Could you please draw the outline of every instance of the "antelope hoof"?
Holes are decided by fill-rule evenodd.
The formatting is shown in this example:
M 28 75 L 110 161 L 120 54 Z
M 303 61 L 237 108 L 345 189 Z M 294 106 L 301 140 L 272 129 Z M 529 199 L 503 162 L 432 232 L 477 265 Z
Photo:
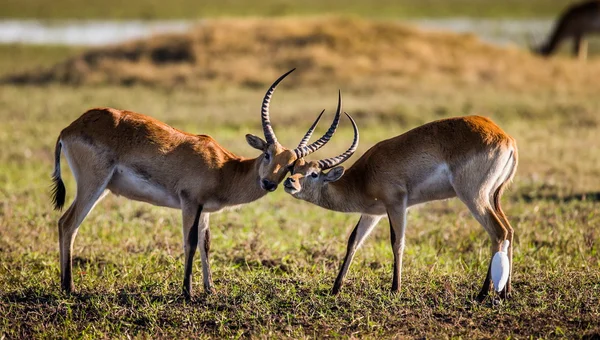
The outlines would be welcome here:
M 488 296 L 488 292 L 481 292 L 477 295 L 476 300 L 476 301 L 480 303 L 484 301 L 487 297 Z
M 186 300 L 191 300 L 191 295 L 192 297 L 191 290 L 192 289 L 185 287 L 184 286 L 182 292 L 185 299 Z
M 65 282 L 61 283 L 61 288 L 63 292 L 69 295 L 74 292 L 74 285 L 72 282 L 68 283 L 63 283 Z

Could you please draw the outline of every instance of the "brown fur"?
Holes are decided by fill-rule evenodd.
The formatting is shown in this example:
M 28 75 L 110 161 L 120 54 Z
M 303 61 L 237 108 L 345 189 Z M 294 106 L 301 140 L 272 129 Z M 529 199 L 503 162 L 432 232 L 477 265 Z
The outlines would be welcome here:
M 402 251 L 404 247 L 405 211 L 409 206 L 430 201 L 458 196 L 468 207 L 492 238 L 492 254 L 498 251 L 501 242 L 507 238 L 511 241 L 510 250 L 511 256 L 513 231 L 499 204 L 501 192 L 514 176 L 517 165 L 517 148 L 515 140 L 488 118 L 477 116 L 468 116 L 439 120 L 423 125 L 398 136 L 378 143 L 367 151 L 338 180 L 330 174 L 342 170 L 335 168 L 329 174 L 322 173 L 318 163 L 314 161 L 297 160 L 291 176 L 285 182 L 286 191 L 296 197 L 328 209 L 345 212 L 361 212 L 363 217 L 389 215 L 393 247 L 395 257 L 393 290 L 399 290 Z M 371 222 L 359 223 L 357 229 L 363 239 L 379 220 L 372 218 Z M 336 290 L 338 290 L 344 273 L 340 272 Z M 504 294 L 511 290 L 510 279 Z M 481 297 L 487 295 L 487 290 L 482 289 Z M 362 243 L 361 237 L 352 243 Z M 489 278 L 483 285 L 489 287 Z M 315 172 L 319 177 L 313 178 Z
M 98 161 L 107 164 L 119 163 L 141 169 L 152 176 L 151 180 L 167 188 L 195 188 L 188 193 L 190 199 L 203 204 L 208 198 L 217 197 L 222 199 L 223 206 L 247 203 L 264 196 L 266 192 L 260 188 L 258 178 L 265 178 L 277 183 L 285 176 L 285 167 L 293 162 L 294 156 L 292 152 L 280 146 L 269 146 L 276 156 L 271 168 L 263 166 L 262 157 L 247 159 L 237 156 L 221 146 L 212 137 L 205 135 L 194 135 L 176 129 L 151 117 L 134 112 L 107 108 L 89 110 L 63 130 L 59 136 L 63 143 L 85 144 L 82 148 L 93 148 L 95 156 L 103 156 Z M 81 154 L 87 163 L 90 154 Z M 239 183 L 245 183 L 242 191 Z M 282 161 L 284 168 L 277 163 Z M 175 169 L 177 176 L 172 175 Z
M 77 195 L 74 202 L 59 220 L 59 228 L 62 289 L 72 291 L 71 259 L 72 245 L 79 226 L 96 202 L 101 199 L 106 190 L 125 197 L 158 205 L 181 209 L 183 213 L 183 231 L 186 257 L 184 291 L 188 297 L 191 292 L 191 265 L 196 246 L 200 240 L 204 279 L 204 288 L 209 292 L 214 291 L 208 261 L 210 238 L 208 228 L 208 213 L 259 199 L 268 192 L 261 187 L 261 181 L 268 180 L 275 186 L 283 180 L 290 165 L 297 159 L 294 152 L 278 144 L 268 144 L 255 136 L 246 137 L 250 144 L 263 152 L 259 157 L 250 159 L 237 156 L 220 145 L 211 136 L 190 134 L 176 129 L 153 118 L 134 112 L 109 108 L 96 108 L 88 111 L 62 131 L 57 142 L 55 172 L 55 206 L 59 206 L 64 199 L 64 193 L 61 189 L 60 168 L 60 148 L 65 154 L 77 182 Z M 264 160 L 267 152 L 271 157 L 270 161 Z

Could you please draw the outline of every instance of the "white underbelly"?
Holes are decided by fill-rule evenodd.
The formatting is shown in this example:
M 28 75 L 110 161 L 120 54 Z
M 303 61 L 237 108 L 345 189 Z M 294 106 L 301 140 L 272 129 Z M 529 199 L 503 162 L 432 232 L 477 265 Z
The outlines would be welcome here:
M 203 212 L 211 213 L 218 212 L 225 210 L 230 210 L 235 209 L 241 207 L 241 204 L 237 205 L 226 205 L 221 202 L 214 201 L 212 200 L 208 200 L 203 204 L 202 209 Z
M 133 170 L 123 166 L 117 166 L 108 185 L 108 189 L 115 194 L 134 200 L 146 202 L 154 205 L 175 208 L 180 208 L 180 201 L 178 197 L 157 183 L 153 183 L 151 179 Z
M 422 180 L 411 188 L 410 193 L 409 191 L 408 205 L 412 205 L 422 203 L 429 201 L 445 199 L 453 197 L 456 195 L 451 183 L 451 174 L 447 164 L 441 164 L 432 171 Z

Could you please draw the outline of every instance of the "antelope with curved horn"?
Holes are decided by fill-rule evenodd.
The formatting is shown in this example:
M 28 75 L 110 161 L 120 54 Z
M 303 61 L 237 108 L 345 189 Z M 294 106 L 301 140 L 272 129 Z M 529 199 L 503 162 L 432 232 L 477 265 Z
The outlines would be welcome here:
M 574 40 L 572 52 L 574 56 L 578 56 L 581 60 L 587 58 L 587 43 L 584 38 L 587 34 L 600 32 L 600 1 L 596 0 L 592 0 L 574 4 L 565 9 L 559 17 L 551 34 L 545 43 L 535 46 L 530 43 L 532 51 L 543 56 L 548 56 L 554 53 L 563 41 L 570 38 Z
M 61 210 L 65 202 L 66 189 L 61 178 L 60 157 L 63 152 L 77 183 L 77 194 L 72 204 L 58 221 L 62 289 L 68 292 L 73 291 L 72 268 L 72 251 L 74 239 L 81 223 L 99 200 L 109 191 L 130 199 L 182 210 L 183 234 L 185 254 L 183 292 L 188 298 L 191 293 L 192 263 L 196 248 L 200 244 L 204 290 L 209 293 L 214 291 L 209 262 L 210 237 L 209 224 L 209 213 L 218 211 L 224 208 L 251 202 L 263 197 L 268 191 L 274 191 L 298 157 L 308 155 L 321 147 L 332 137 L 339 121 L 339 101 L 336 116 L 329 130 L 316 142 L 307 146 L 306 142 L 314 130 L 314 125 L 306 134 L 298 148 L 291 150 L 279 144 L 270 122 L 269 103 L 276 87 L 293 69 L 274 81 L 263 99 L 261 117 L 265 140 L 251 134 L 245 135 L 249 145 L 263 152 L 259 157 L 248 159 L 237 156 L 221 146 L 212 137 L 205 135 L 195 135 L 180 131 L 150 117 L 138 113 L 110 108 L 101 108 L 89 110 L 60 133 L 55 148 L 54 186 L 53 199 L 55 209 Z
M 349 149 L 340 156 L 318 161 L 307 161 L 301 158 L 296 161 L 288 178 L 284 183 L 285 191 L 295 197 L 334 211 L 362 213 L 361 217 L 349 238 L 346 255 L 332 290 L 333 295 L 338 293 L 355 253 L 380 219 L 386 214 L 390 222 L 391 241 L 394 257 L 392 292 L 400 291 L 402 260 L 405 242 L 406 213 L 408 207 L 430 201 L 457 197 L 465 203 L 479 223 L 484 227 L 492 241 L 492 256 L 499 250 L 503 241 L 508 239 L 510 243 L 508 254 L 512 270 L 512 250 L 513 230 L 500 206 L 500 198 L 504 189 L 514 176 L 517 168 L 517 148 L 515 140 L 489 119 L 478 116 L 459 117 L 435 121 L 416 128 L 396 137 L 380 142 L 368 150 L 346 171 L 340 165 L 354 153 L 358 145 L 359 135 L 355 122 L 349 117 L 354 128 L 355 137 Z M 490 290 L 490 268 L 477 299 L 483 300 Z M 511 294 L 510 275 L 508 283 L 500 295 L 504 298 Z

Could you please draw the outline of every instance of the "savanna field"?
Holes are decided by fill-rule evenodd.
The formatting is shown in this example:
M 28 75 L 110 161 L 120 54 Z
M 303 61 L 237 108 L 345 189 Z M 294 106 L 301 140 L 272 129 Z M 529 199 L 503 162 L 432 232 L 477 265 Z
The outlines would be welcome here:
M 533 1 L 516 10 L 513 2 L 489 8 L 473 0 L 456 2 L 456 7 L 426 6 L 437 2 L 382 2 L 379 14 L 363 10 L 360 3 L 308 2 L 305 7 L 266 3 L 246 11 L 225 1 L 220 8 L 210 0 L 204 9 L 207 16 L 219 16 L 183 34 L 165 35 L 104 47 L 0 45 L 0 339 L 27 338 L 436 338 L 600 338 L 600 108 L 599 93 L 600 59 L 594 53 L 583 63 L 565 54 L 542 59 L 517 46 L 500 47 L 486 44 L 473 35 L 423 31 L 389 19 L 393 13 L 444 15 L 472 15 L 473 8 L 484 8 L 482 16 L 512 16 L 551 15 L 563 6 L 557 1 L 544 2 L 538 14 Z M 60 131 L 89 108 L 109 106 L 144 113 L 190 133 L 211 135 L 224 147 L 243 157 L 257 157 L 259 152 L 246 144 L 245 133 L 261 135 L 260 103 L 271 81 L 293 67 L 298 68 L 275 92 L 271 106 L 271 121 L 281 143 L 293 149 L 322 108 L 326 116 L 314 135 L 322 135 L 335 111 L 338 88 L 343 92 L 344 110 L 353 115 L 360 129 L 360 147 L 346 167 L 377 142 L 436 119 L 471 114 L 489 116 L 518 142 L 519 164 L 515 180 L 502 197 L 502 206 L 515 230 L 513 297 L 496 305 L 491 297 L 481 303 L 474 301 L 487 271 L 490 241 L 486 232 L 458 199 L 429 203 L 409 209 L 401 293 L 390 294 L 393 260 L 387 219 L 382 220 L 357 254 L 339 296 L 329 294 L 346 250 L 346 242 L 360 215 L 332 212 L 293 198 L 279 188 L 256 202 L 211 216 L 211 265 L 217 295 L 203 293 L 199 253 L 194 262 L 193 298 L 188 301 L 182 296 L 183 252 L 180 212 L 109 195 L 98 204 L 82 224 L 74 245 L 73 273 L 76 292 L 69 296 L 60 291 L 57 221 L 61 213 L 52 210 L 50 192 L 54 145 Z M 117 12 L 85 10 L 68 1 L 58 1 L 52 9 L 11 1 L 5 2 L 6 17 L 70 18 L 77 9 L 85 19 L 105 15 L 120 19 L 136 17 L 173 18 L 193 16 L 196 7 L 185 13 L 172 6 L 162 12 L 159 2 L 148 1 L 147 12 L 138 12 L 127 3 Z M 352 139 L 352 127 L 344 119 L 331 142 L 308 159 L 331 157 L 345 151 Z M 62 169 L 69 204 L 75 196 L 75 182 L 63 156 Z M 331 9 L 345 8 L 341 17 L 328 15 Z

